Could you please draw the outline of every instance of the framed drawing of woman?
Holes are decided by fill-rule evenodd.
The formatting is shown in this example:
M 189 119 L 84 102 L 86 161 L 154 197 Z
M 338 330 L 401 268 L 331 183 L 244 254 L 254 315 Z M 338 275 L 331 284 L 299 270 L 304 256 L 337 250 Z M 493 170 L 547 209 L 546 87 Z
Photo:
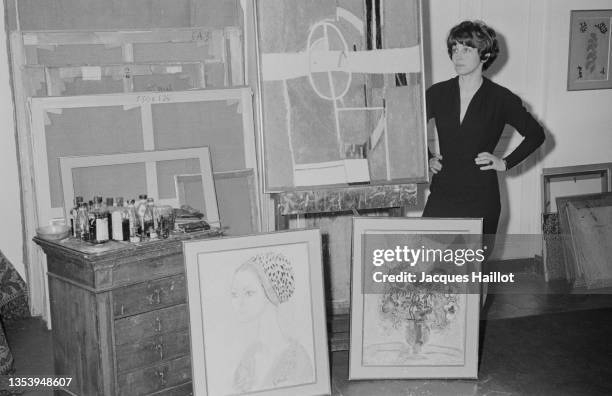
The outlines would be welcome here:
M 189 301 L 194 395 L 203 396 L 256 394 L 275 395 L 315 395 L 328 394 L 330 390 L 320 238 L 319 230 L 304 230 L 190 242 L 185 242 L 184 248 Z

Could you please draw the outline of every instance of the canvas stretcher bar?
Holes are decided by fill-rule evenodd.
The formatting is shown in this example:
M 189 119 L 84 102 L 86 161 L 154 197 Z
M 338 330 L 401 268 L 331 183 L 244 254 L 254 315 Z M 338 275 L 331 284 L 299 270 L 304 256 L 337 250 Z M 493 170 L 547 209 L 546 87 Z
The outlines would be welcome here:
M 27 46 L 77 45 L 97 44 L 121 46 L 123 44 L 157 43 L 206 42 L 212 39 L 213 32 L 218 31 L 230 38 L 234 31 L 240 31 L 239 27 L 226 27 L 223 29 L 218 29 L 203 27 L 193 27 L 191 28 L 157 29 L 143 30 L 127 30 L 123 31 L 111 30 L 83 31 L 23 31 L 23 43 Z
M 23 67 L 24 74 L 28 77 L 32 85 L 29 95 L 33 97 L 42 95 L 37 95 L 34 86 L 46 86 L 46 96 L 62 96 L 64 90 L 62 88 L 67 82 L 76 79 L 99 81 L 103 78 L 110 78 L 123 81 L 123 90 L 117 92 L 134 92 L 133 77 L 160 75 L 189 75 L 190 70 L 193 81 L 191 88 L 205 88 L 204 71 L 205 66 L 203 62 L 151 62 L 149 63 L 131 63 L 95 66 L 87 65 L 55 67 L 57 66 L 27 65 Z

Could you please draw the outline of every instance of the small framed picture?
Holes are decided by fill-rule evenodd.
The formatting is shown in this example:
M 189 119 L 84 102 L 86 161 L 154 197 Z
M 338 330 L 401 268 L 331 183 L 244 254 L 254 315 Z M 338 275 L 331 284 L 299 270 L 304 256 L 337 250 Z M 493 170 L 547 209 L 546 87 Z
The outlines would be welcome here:
M 245 395 L 330 395 L 330 381 L 321 254 L 321 238 L 319 230 L 301 230 L 188 242 L 183 243 L 189 302 L 194 396 Z
M 612 9 L 605 10 L 571 10 L 570 27 L 570 41 L 568 75 L 568 90 L 612 89 L 612 76 L 609 69 L 612 60 L 611 41 L 612 33 L 611 29 L 612 17 Z
M 349 379 L 465 378 L 477 378 L 479 317 L 480 305 L 480 283 L 471 283 L 471 287 L 446 283 L 450 276 L 467 276 L 471 272 L 479 272 L 484 255 L 481 244 L 482 219 L 379 218 L 372 217 L 355 217 L 353 221 L 353 239 L 349 372 Z

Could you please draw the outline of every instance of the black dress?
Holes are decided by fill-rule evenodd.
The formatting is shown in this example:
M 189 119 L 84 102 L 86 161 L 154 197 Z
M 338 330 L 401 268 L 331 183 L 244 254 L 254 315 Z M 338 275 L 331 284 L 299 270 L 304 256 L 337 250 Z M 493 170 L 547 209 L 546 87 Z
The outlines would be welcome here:
M 493 170 L 482 171 L 475 161 L 476 156 L 482 152 L 493 153 L 506 124 L 513 126 L 524 138 L 518 147 L 505 158 L 508 170 L 518 164 L 542 144 L 545 137 L 542 127 L 524 107 L 520 98 L 509 90 L 483 77 L 483 82 L 473 97 L 467 109 L 462 123 L 460 120 L 460 102 L 459 79 L 455 78 L 432 85 L 426 92 L 427 119 L 435 118 L 442 161 L 442 170 L 434 175 L 430 187 L 431 193 L 425 206 L 423 217 L 460 217 L 483 218 L 483 234 L 496 234 L 501 208 L 497 172 Z

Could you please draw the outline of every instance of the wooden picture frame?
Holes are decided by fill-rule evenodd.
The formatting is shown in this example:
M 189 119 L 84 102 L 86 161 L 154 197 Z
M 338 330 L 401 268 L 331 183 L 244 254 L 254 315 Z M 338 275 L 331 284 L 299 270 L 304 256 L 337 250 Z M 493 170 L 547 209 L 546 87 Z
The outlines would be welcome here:
M 567 86 L 567 91 L 598 89 L 612 89 L 612 74 L 609 67 L 612 62 L 612 8 L 604 10 L 572 10 L 570 18 L 570 31 Z
M 390 184 L 426 182 L 428 178 L 423 39 L 421 0 L 394 0 L 383 2 L 356 2 L 344 5 L 328 2 L 283 0 L 279 2 L 255 2 L 256 50 L 260 82 L 260 134 L 263 181 L 265 192 L 273 193 L 311 188 L 346 187 L 352 184 Z
M 322 395 L 331 393 L 326 326 L 320 231 L 312 229 L 187 242 L 183 243 L 190 321 L 193 390 L 195 396 L 243 395 L 256 393 L 270 395 Z M 258 364 L 253 351 L 260 348 L 273 353 L 273 362 L 265 374 L 258 375 L 253 369 Z M 254 331 L 257 326 L 266 326 L 268 331 Z
M 372 240 L 366 243 L 366 237 L 385 238 L 385 243 L 400 240 L 414 243 L 417 250 L 421 247 L 426 234 L 473 235 L 476 242 L 480 240 L 482 232 L 482 219 L 389 218 L 353 217 L 350 339 L 349 362 L 349 379 L 470 378 L 477 378 L 478 364 L 478 343 L 480 300 L 479 287 L 472 287 L 458 294 L 447 294 L 427 289 L 426 294 L 416 286 L 404 284 L 396 286 L 390 283 L 380 283 L 378 291 L 369 289 L 368 271 L 375 268 L 366 248 L 372 248 Z M 422 302 L 423 315 L 420 322 L 412 310 L 414 301 Z M 453 318 L 447 321 L 449 314 L 446 307 L 452 307 Z M 411 304 L 395 304 L 403 298 Z M 438 323 L 441 316 L 444 326 Z M 430 334 L 428 339 L 422 334 Z M 391 301 L 394 296 L 397 301 Z
M 186 149 L 153 151 L 108 155 L 65 157 L 60 157 L 60 168 L 64 199 L 64 212 L 67 217 L 73 205 L 75 195 L 74 186 L 73 169 L 141 163 L 145 164 L 146 174 L 146 192 L 149 197 L 155 198 L 157 203 L 164 205 L 178 206 L 178 195 L 173 199 L 159 199 L 158 178 L 156 166 L 156 162 L 186 159 L 198 159 L 201 172 L 208 182 L 202 184 L 202 192 L 206 207 L 205 216 L 210 225 L 219 225 L 219 216 L 215 189 L 213 180 L 210 153 L 208 147 Z

